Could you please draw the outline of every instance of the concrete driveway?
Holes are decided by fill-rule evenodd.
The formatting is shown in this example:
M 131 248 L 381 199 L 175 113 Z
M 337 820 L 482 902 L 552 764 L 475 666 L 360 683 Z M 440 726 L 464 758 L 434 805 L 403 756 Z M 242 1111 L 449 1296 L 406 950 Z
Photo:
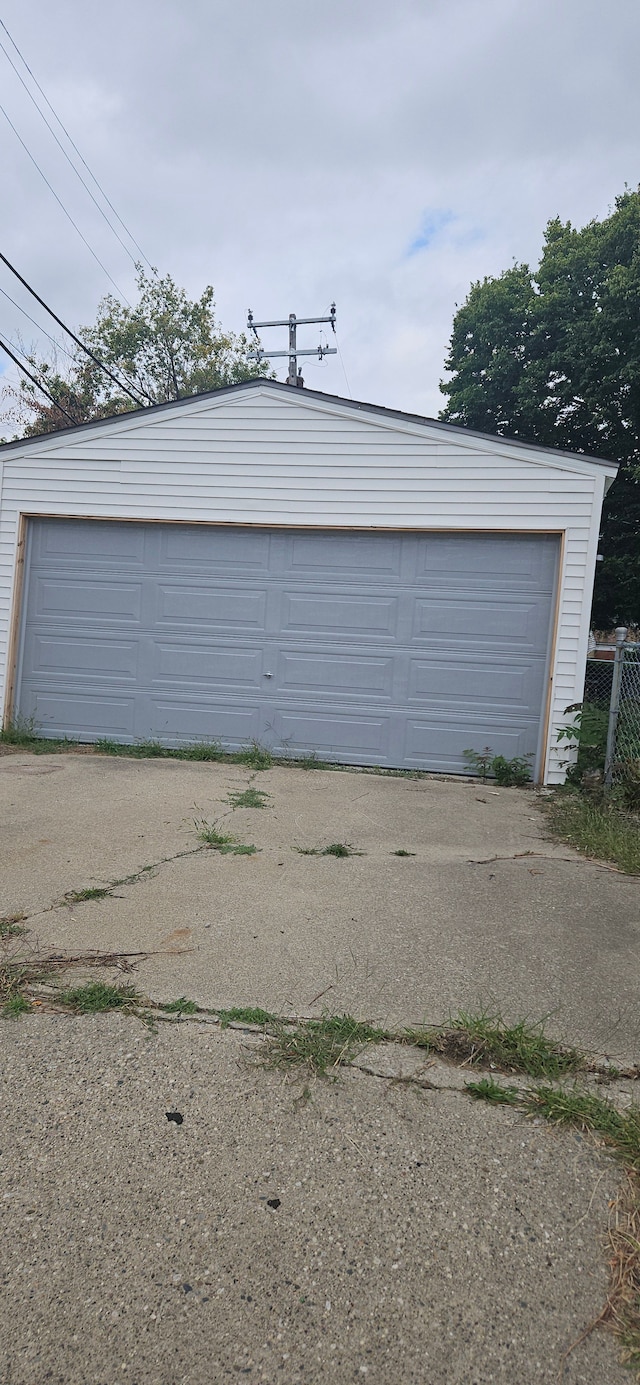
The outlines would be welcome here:
M 210 1385 L 242 1379 L 286 1385 L 540 1385 L 625 1385 L 615 1338 L 588 1328 L 601 1311 L 607 1292 L 605 1228 L 621 1179 L 615 1164 L 587 1138 L 468 1098 L 455 1070 L 440 1090 L 398 1079 L 400 1071 L 345 1069 L 331 1082 L 256 1067 L 257 1037 L 195 1021 L 165 1024 L 152 1034 L 132 1016 L 81 1016 L 45 1012 L 2 1023 L 0 1178 L 0 1275 L 6 1296 L 0 1347 L 2 1385 Z M 157 1000 L 186 995 L 205 1005 L 250 1005 L 309 1014 L 332 1008 L 401 1025 L 484 1004 L 513 1019 L 550 1013 L 555 1034 L 628 1059 L 638 1058 L 638 883 L 590 864 L 546 838 L 533 794 L 462 784 L 280 768 L 255 776 L 239 767 L 70 755 L 37 757 L 20 753 L 0 758 L 2 914 L 24 912 L 29 932 L 18 943 L 34 951 L 138 950 L 150 954 L 136 967 L 135 984 Z M 241 856 L 200 847 L 193 820 L 206 820 L 257 852 Z M 268 795 L 263 808 L 233 808 L 228 797 L 250 787 Z M 364 854 L 342 859 L 299 852 L 345 841 Z M 73 902 L 64 896 L 126 880 L 100 899 Z
M 258 1005 L 269 1010 L 314 1014 L 326 1008 L 399 1025 L 441 1021 L 462 1008 L 495 1010 L 510 1020 L 549 1015 L 548 1026 L 557 1036 L 632 1062 L 640 1056 L 640 894 L 637 881 L 583 860 L 568 847 L 544 839 L 544 819 L 533 793 L 464 783 L 282 768 L 260 773 L 226 765 L 74 755 L 0 757 L 1 867 L 0 914 L 23 910 L 34 936 L 45 949 L 151 951 L 138 970 L 138 981 L 154 1000 L 186 995 L 202 1005 Z M 220 833 L 257 848 L 255 855 L 234 855 L 200 847 L 195 819 L 217 824 Z M 98 900 L 59 906 L 63 896 L 141 873 L 137 880 Z M 232 808 L 228 797 L 252 787 L 266 795 L 262 809 Z M 363 852 L 347 859 L 299 854 L 337 842 Z

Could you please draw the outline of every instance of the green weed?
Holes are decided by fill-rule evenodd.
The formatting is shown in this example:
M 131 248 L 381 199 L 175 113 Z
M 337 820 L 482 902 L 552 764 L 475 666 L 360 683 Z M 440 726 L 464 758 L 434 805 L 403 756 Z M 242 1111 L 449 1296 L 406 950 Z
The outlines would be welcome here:
M 21 926 L 22 922 L 26 919 L 26 915 L 21 912 L 0 917 L 0 940 L 4 940 L 19 936 L 24 935 L 28 930 Z
M 543 1023 L 520 1022 L 508 1026 L 500 1017 L 481 1012 L 476 1015 L 461 1011 L 446 1027 L 407 1032 L 408 1041 L 439 1054 L 451 1061 L 476 1066 L 492 1066 L 507 1072 L 522 1073 L 534 1078 L 543 1077 L 556 1079 L 580 1069 L 584 1064 L 584 1057 L 575 1049 L 563 1046 L 545 1036 Z
M 268 1036 L 259 1060 L 265 1067 L 286 1069 L 301 1066 L 320 1076 L 326 1075 L 328 1070 L 350 1062 L 360 1049 L 368 1044 L 381 1042 L 389 1037 L 386 1030 L 356 1020 L 351 1016 L 345 1014 L 325 1016 L 318 1020 L 305 1021 L 295 1026 L 287 1026 L 279 1022 Z
M 24 1013 L 32 1011 L 32 1006 L 30 1002 L 22 992 L 17 992 L 8 998 L 2 1006 L 2 1015 L 6 1018 L 17 1018 Z
M 484 784 L 491 775 L 499 785 L 504 787 L 513 786 L 522 787 L 531 780 L 531 769 L 529 761 L 534 757 L 530 754 L 509 759 L 501 755 L 495 755 L 491 748 L 487 746 L 480 753 L 473 749 L 465 749 L 462 754 L 469 764 L 472 772 L 480 776 Z
M 252 741 L 247 745 L 231 755 L 231 760 L 235 763 L 244 765 L 258 771 L 262 771 L 271 768 L 274 762 L 270 751 L 256 741 Z
M 351 845 L 343 843 L 333 843 L 323 848 L 302 848 L 297 846 L 293 848 L 300 854 L 310 856 L 332 856 L 338 858 L 344 858 L 354 856 L 363 856 L 365 853 L 354 848 Z
M 193 821 L 198 837 L 206 846 L 217 851 L 221 854 L 248 855 L 256 854 L 258 850 L 255 845 L 239 843 L 233 835 L 220 834 L 215 823 L 208 823 L 203 819 Z
M 417 853 L 409 851 L 405 849 L 399 849 L 390 853 L 398 857 L 415 857 Z
M 100 899 L 104 898 L 112 893 L 113 885 L 106 887 L 88 887 L 84 889 L 67 891 L 63 897 L 64 904 L 71 904 Z
M 495 1104 L 510 1105 L 516 1105 L 519 1099 L 519 1093 L 517 1088 L 503 1086 L 495 1082 L 494 1078 L 484 1078 L 477 1082 L 469 1082 L 464 1085 L 466 1090 L 473 1098 L 482 1099 Z
M 132 985 L 118 987 L 100 982 L 91 982 L 79 987 L 61 991 L 56 999 L 67 1008 L 83 1014 L 97 1013 L 120 1009 L 130 1011 L 142 1001 L 142 997 Z
M 199 1008 L 195 1002 L 184 997 L 180 997 L 174 1001 L 162 1004 L 159 1008 L 164 1012 L 177 1015 L 192 1015 L 198 1013 Z
M 614 802 L 598 804 L 576 793 L 560 792 L 553 796 L 545 810 L 550 831 L 556 837 L 571 844 L 588 857 L 615 863 L 623 873 L 631 875 L 640 874 L 640 821 L 619 809 Z
M 261 809 L 267 807 L 267 801 L 271 796 L 266 792 L 250 787 L 243 791 L 233 791 L 229 793 L 227 800 L 234 809 L 239 808 L 252 808 Z
M 222 1028 L 226 1028 L 232 1023 L 258 1025 L 266 1025 L 277 1022 L 277 1017 L 271 1013 L 259 1007 L 235 1007 L 228 1009 L 218 1009 L 214 1011 Z
M 25 745 L 29 746 L 41 739 L 39 732 L 36 727 L 34 718 L 23 718 L 19 717 L 13 720 L 5 722 L 0 733 L 0 743 L 15 745 Z

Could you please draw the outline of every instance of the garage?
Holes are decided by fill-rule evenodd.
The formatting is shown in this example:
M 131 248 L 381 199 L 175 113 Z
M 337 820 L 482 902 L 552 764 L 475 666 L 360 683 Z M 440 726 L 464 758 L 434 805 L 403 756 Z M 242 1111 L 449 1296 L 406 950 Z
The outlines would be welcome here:
M 33 519 L 28 528 L 26 597 L 19 673 L 18 712 L 53 735 L 133 741 L 148 737 L 173 745 L 192 739 L 220 740 L 230 748 L 256 740 L 281 753 L 314 753 L 345 762 L 452 771 L 465 769 L 464 748 L 490 744 L 504 755 L 537 754 L 549 651 L 549 634 L 559 546 L 556 538 L 494 535 L 358 533 Z
M 617 469 L 607 462 L 477 433 L 421 417 L 261 379 L 0 447 L 0 659 L 5 723 L 26 718 L 44 735 L 94 741 L 220 742 L 228 750 L 257 741 L 279 754 L 405 769 L 464 772 L 467 748 L 530 757 L 537 780 L 561 782 L 564 757 L 557 738 L 569 704 L 581 699 L 602 498 Z

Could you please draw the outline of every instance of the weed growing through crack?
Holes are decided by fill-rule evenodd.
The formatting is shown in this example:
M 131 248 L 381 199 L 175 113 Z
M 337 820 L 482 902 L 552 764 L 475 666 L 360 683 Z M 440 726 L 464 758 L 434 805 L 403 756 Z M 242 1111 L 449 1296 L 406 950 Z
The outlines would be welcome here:
M 67 1008 L 83 1014 L 99 1013 L 117 1009 L 131 1011 L 144 999 L 132 985 L 115 986 L 101 982 L 89 982 L 82 986 L 62 991 L 56 996 L 56 1000 Z
M 0 917 L 0 940 L 4 941 L 12 938 L 24 935 L 28 930 L 21 926 L 27 916 L 22 912 L 12 914 Z
M 217 1017 L 222 1028 L 226 1028 L 232 1023 L 256 1025 L 266 1025 L 278 1022 L 277 1016 L 259 1007 L 235 1007 L 228 1009 L 217 1009 L 213 1012 Z
M 384 1029 L 361 1022 L 348 1014 L 323 1016 L 320 1020 L 309 1020 L 292 1027 L 277 1022 L 267 1039 L 258 1060 L 265 1067 L 283 1069 L 304 1067 L 318 1076 L 325 1076 L 328 1070 L 350 1062 L 360 1049 L 369 1044 L 383 1041 L 389 1036 Z
M 182 1015 L 192 1015 L 199 1012 L 199 1007 L 195 1002 L 184 997 L 180 997 L 174 1001 L 162 1004 L 159 1007 L 163 1012 L 176 1015 L 178 1017 Z
M 227 800 L 234 809 L 239 808 L 250 808 L 261 809 L 267 807 L 267 801 L 271 796 L 267 792 L 256 789 L 252 787 L 248 787 L 245 791 L 231 791 L 228 796 Z
M 233 762 L 244 765 L 258 771 L 268 770 L 273 764 L 273 757 L 268 749 L 254 740 L 240 750 L 232 754 L 230 758 Z
M 461 1011 L 446 1027 L 407 1031 L 407 1041 L 437 1053 L 450 1060 L 472 1066 L 491 1066 L 507 1072 L 522 1073 L 534 1078 L 545 1077 L 555 1079 L 577 1071 L 584 1066 L 584 1057 L 575 1049 L 561 1045 L 545 1036 L 543 1024 L 523 1021 L 508 1026 L 500 1017 L 481 1012 L 477 1015 Z
M 415 857 L 417 853 L 404 849 L 398 849 L 390 853 L 398 857 Z
M 23 1014 L 32 1010 L 32 1005 L 22 992 L 17 992 L 4 1002 L 2 1009 L 2 1013 L 5 1018 L 18 1018 Z
M 89 887 L 84 889 L 67 891 L 63 897 L 65 903 L 70 904 L 102 899 L 111 894 L 114 885 L 106 887 Z
M 194 825 L 199 840 L 212 849 L 217 851 L 221 854 L 248 855 L 256 854 L 258 849 L 255 845 L 239 843 L 233 835 L 226 835 L 219 832 L 216 823 L 209 823 L 204 819 L 195 819 Z
M 308 856 L 332 856 L 338 858 L 344 858 L 354 856 L 363 856 L 365 853 L 352 847 L 349 843 L 333 843 L 323 848 L 303 848 L 295 846 L 293 849 L 300 854 Z

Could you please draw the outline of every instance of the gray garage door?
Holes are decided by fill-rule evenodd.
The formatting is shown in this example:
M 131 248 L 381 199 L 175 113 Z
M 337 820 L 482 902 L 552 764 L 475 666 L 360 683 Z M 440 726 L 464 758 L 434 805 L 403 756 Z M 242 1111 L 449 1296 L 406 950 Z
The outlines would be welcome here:
M 287 530 L 43 519 L 30 521 L 18 689 L 18 713 L 34 718 L 45 734 L 93 740 L 104 736 L 126 742 L 151 737 L 169 745 L 195 739 L 218 740 L 233 748 L 255 739 L 285 754 L 309 752 L 346 762 L 451 771 L 465 769 L 463 750 L 488 746 L 507 756 L 537 751 L 546 682 L 558 543 L 554 537 Z

